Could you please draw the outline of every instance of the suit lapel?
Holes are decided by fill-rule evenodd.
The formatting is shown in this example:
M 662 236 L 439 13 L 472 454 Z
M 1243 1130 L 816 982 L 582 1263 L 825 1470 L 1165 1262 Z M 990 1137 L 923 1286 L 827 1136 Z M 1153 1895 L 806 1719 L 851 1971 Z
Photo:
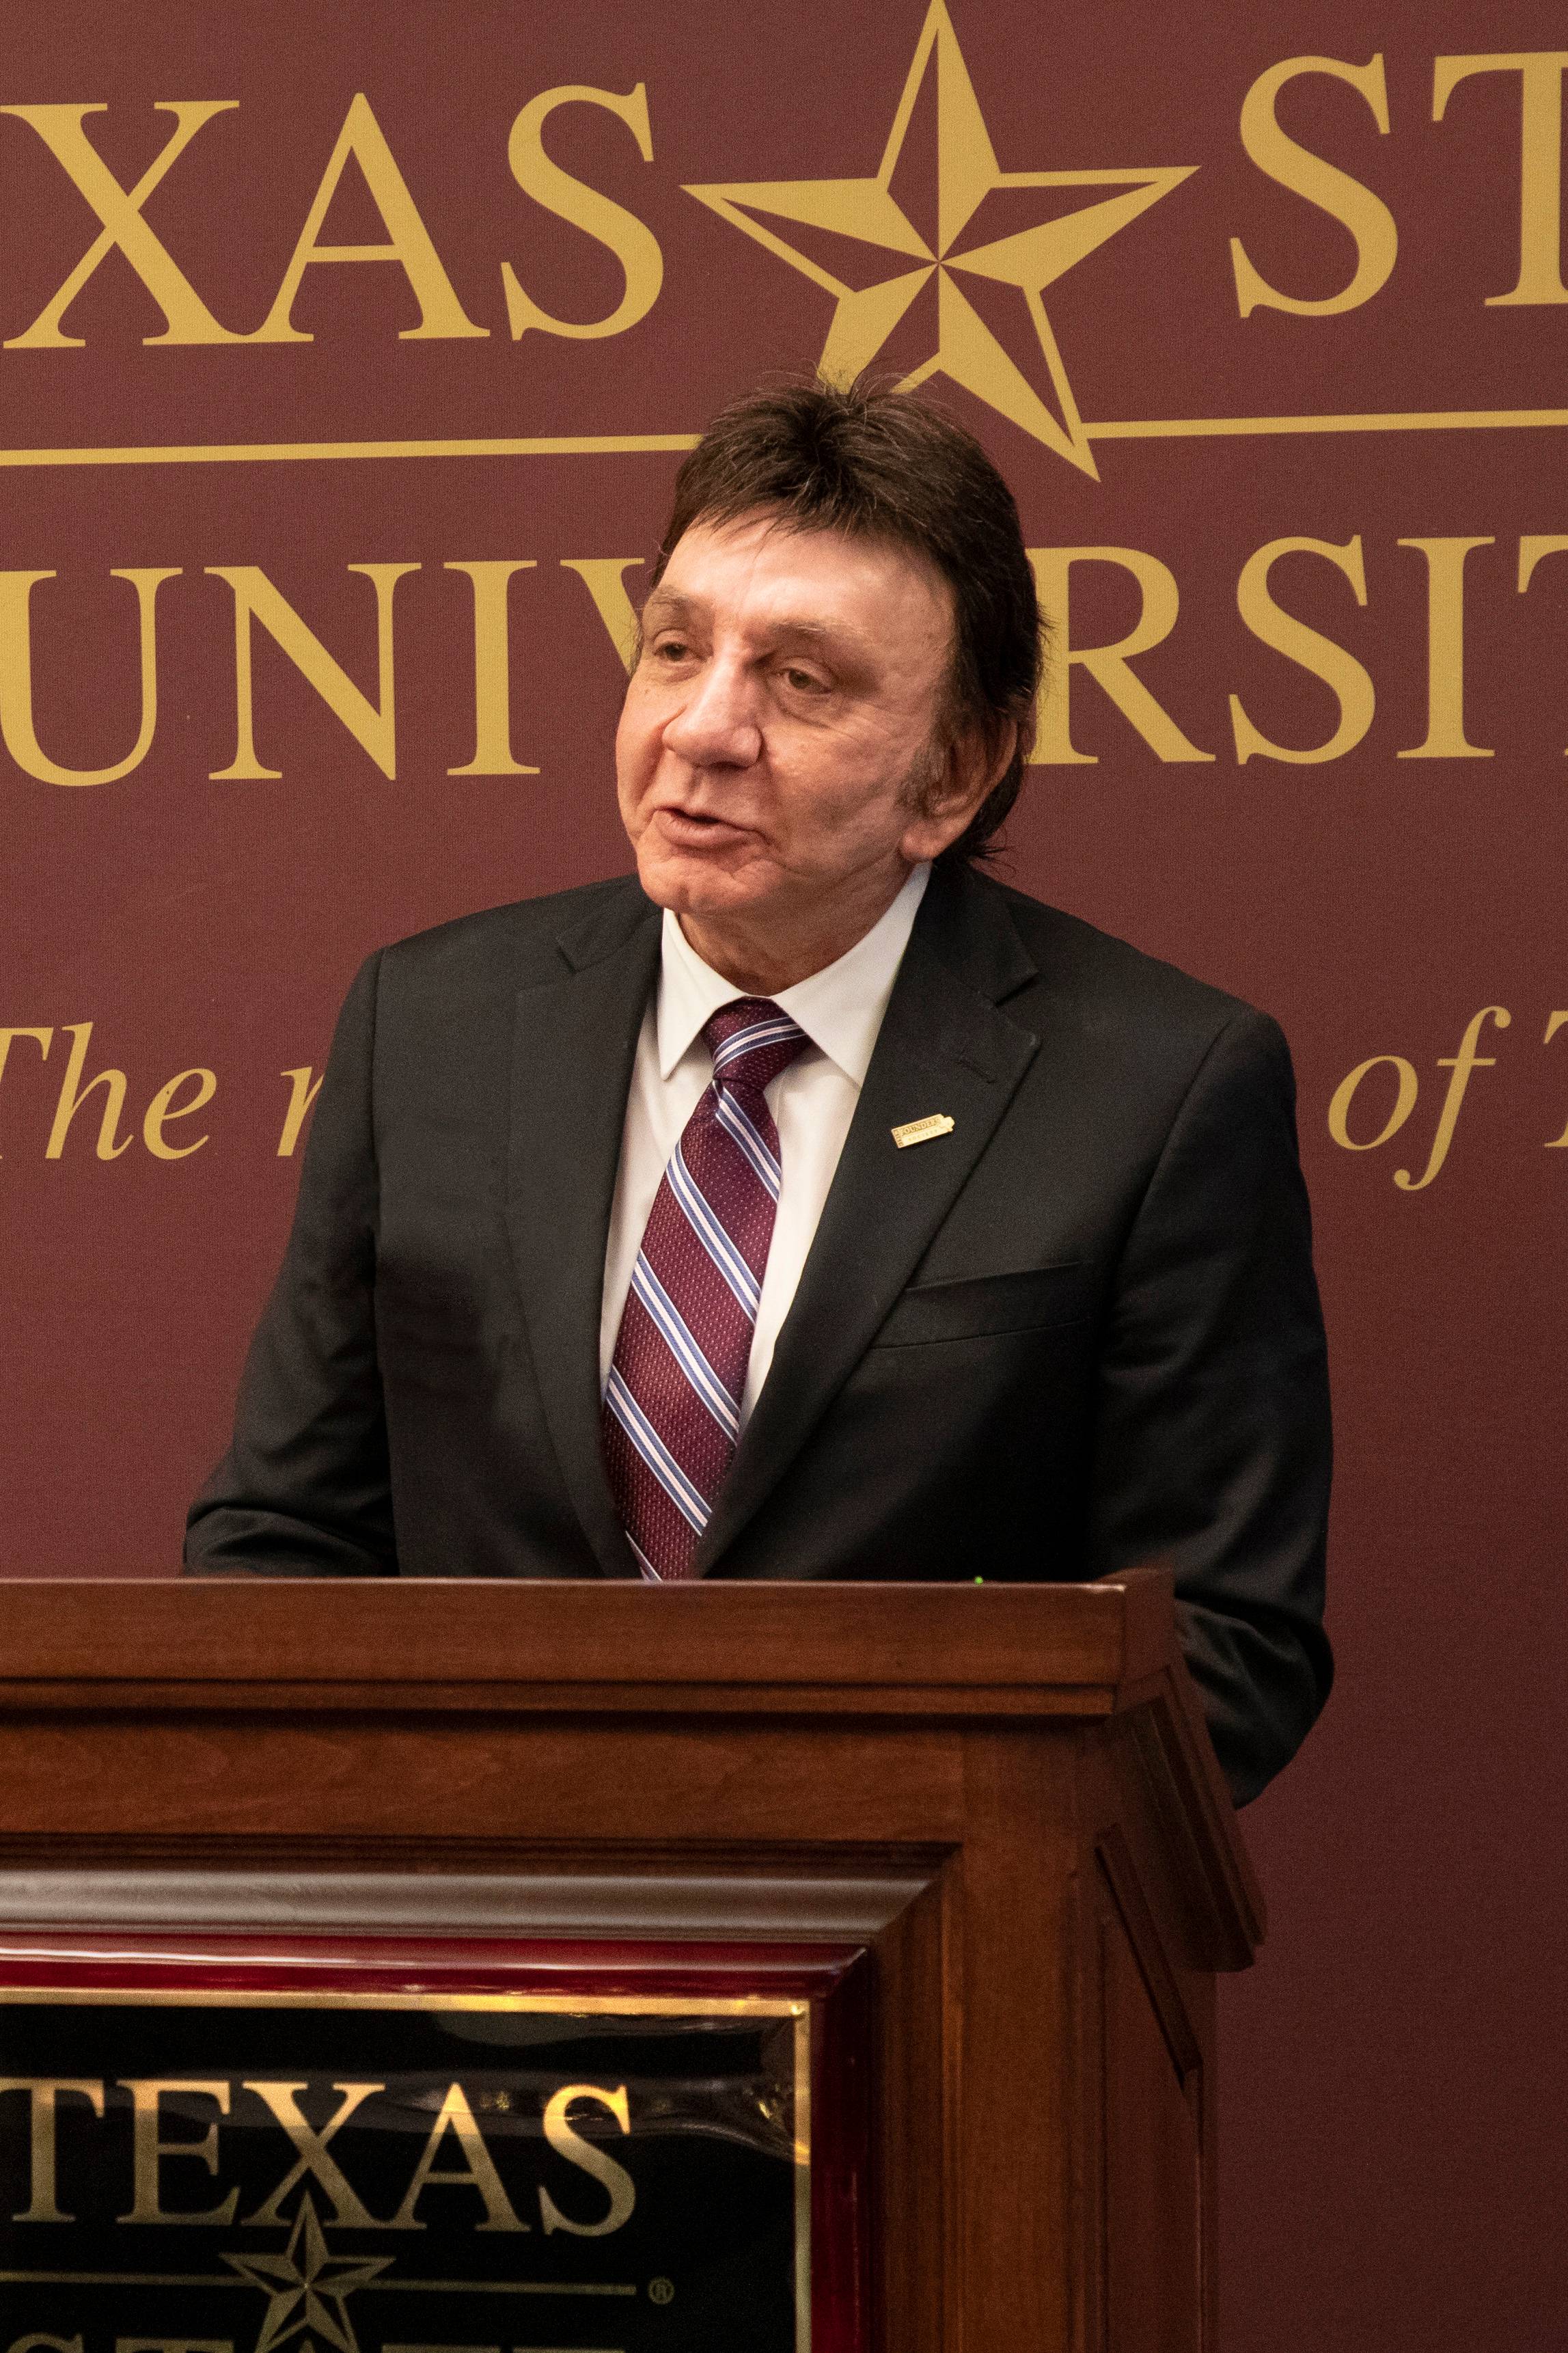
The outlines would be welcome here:
M 968 1179 L 1037 1050 L 1037 1038 L 1000 1010 L 997 1002 L 1036 974 L 1002 901 L 962 871 L 932 876 L 897 980 L 836 1176 L 769 1373 L 698 1551 L 698 1572 L 708 1573 L 763 1504 L 868 1345 Z M 952 1133 L 900 1152 L 891 1127 L 935 1113 L 952 1115 Z
M 626 893 L 562 934 L 563 976 L 519 994 L 514 1021 L 508 1183 L 508 1224 L 547 1420 L 563 1474 L 582 1525 L 606 1575 L 637 1574 L 608 1487 L 600 1442 L 599 1335 L 603 1268 L 628 1091 L 641 1020 L 655 979 L 661 935 L 658 911 L 629 883 Z

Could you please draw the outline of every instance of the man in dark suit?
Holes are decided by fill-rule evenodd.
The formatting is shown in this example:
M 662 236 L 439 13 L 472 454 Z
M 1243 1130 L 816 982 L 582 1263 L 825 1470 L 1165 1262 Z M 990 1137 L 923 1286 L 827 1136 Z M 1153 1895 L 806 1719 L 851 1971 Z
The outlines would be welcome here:
M 462 919 L 374 955 L 350 992 L 316 1111 L 289 1254 L 249 1357 L 232 1448 L 193 1508 L 186 1565 L 206 1574 L 1079 1580 L 1162 1556 L 1174 1563 L 1184 1643 L 1232 1790 L 1245 1801 L 1290 1757 L 1326 1697 L 1332 1666 L 1321 1623 L 1330 1450 L 1324 1355 L 1285 1041 L 1268 1018 L 975 870 L 1018 789 L 1039 676 L 1039 619 L 1013 499 L 970 437 L 905 395 L 812 387 L 737 403 L 684 464 L 617 740 L 618 792 L 639 875 Z

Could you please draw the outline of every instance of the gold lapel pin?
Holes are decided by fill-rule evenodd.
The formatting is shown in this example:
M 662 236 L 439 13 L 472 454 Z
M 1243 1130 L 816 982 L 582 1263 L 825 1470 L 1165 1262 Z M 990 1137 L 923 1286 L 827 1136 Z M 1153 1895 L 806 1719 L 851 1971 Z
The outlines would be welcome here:
M 933 1114 L 914 1121 L 893 1126 L 890 1131 L 896 1145 L 900 1150 L 952 1133 L 955 1124 L 954 1120 L 948 1114 Z

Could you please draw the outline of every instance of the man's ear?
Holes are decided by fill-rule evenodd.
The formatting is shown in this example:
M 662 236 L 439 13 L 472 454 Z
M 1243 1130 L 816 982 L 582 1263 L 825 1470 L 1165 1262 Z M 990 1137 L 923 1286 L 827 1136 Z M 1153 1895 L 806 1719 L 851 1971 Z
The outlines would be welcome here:
M 1007 720 L 992 738 L 978 728 L 967 728 L 948 745 L 939 774 L 921 795 L 922 814 L 912 821 L 900 841 L 901 853 L 912 862 L 934 859 L 962 835 L 1011 763 L 1020 737 L 1016 723 Z

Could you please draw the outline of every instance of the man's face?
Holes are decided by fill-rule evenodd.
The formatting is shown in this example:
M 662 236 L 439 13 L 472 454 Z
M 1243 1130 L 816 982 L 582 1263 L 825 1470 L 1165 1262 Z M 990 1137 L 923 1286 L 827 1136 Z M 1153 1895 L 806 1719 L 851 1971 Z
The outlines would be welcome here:
M 816 936 L 848 946 L 889 902 L 911 864 L 942 849 L 967 821 L 968 807 L 935 818 L 914 816 L 909 788 L 932 774 L 932 744 L 954 631 L 951 593 L 937 574 L 903 550 L 822 532 L 796 532 L 762 513 L 727 525 L 695 525 L 681 537 L 643 614 L 643 652 L 626 694 L 616 745 L 619 807 L 647 895 L 678 913 L 700 953 L 705 938 Z

